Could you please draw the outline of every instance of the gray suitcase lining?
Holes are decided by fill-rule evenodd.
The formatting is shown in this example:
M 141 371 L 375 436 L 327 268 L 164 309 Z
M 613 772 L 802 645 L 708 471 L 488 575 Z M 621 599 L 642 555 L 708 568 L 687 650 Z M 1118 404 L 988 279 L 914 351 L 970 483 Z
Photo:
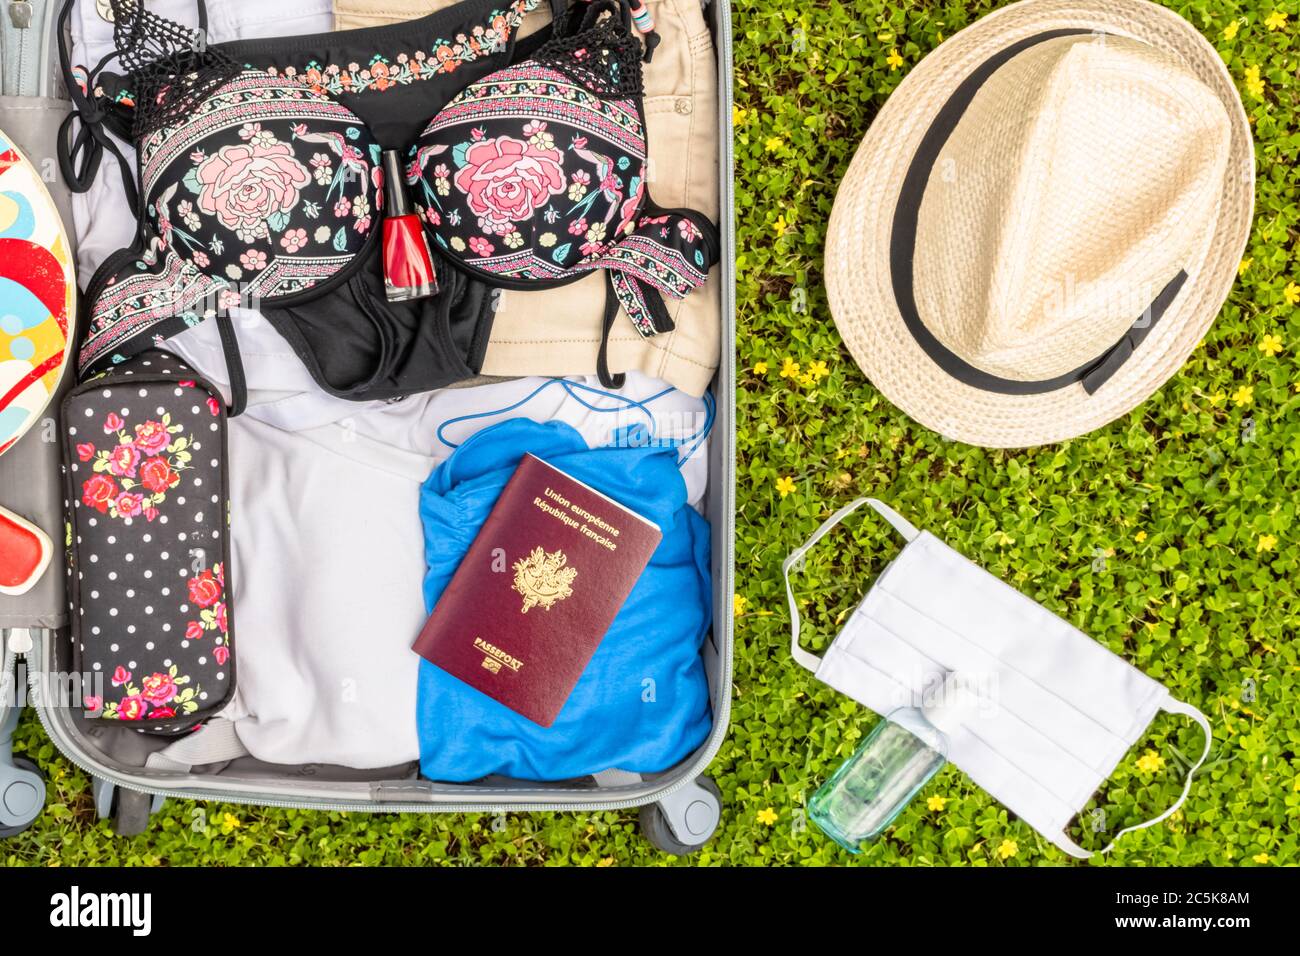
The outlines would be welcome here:
M 183 773 L 142 769 L 149 754 L 172 742 L 82 717 L 78 711 L 42 706 L 38 699 L 41 681 L 33 674 L 32 701 L 45 728 L 61 751 L 84 769 L 98 777 L 128 789 L 193 798 L 266 805 L 357 810 L 470 811 L 509 807 L 525 809 L 601 809 L 634 806 L 663 798 L 700 775 L 716 753 L 726 732 L 729 714 L 732 664 L 733 620 L 735 435 L 735 355 L 734 250 L 731 124 L 731 17 L 728 5 L 712 0 L 707 10 L 718 53 L 722 231 L 721 268 L 722 356 L 713 384 L 718 410 L 709 445 L 709 483 L 703 507 L 712 527 L 714 626 L 703 652 L 709 682 L 714 721 L 711 735 L 697 751 L 673 768 L 637 781 L 602 785 L 593 777 L 552 783 L 492 778 L 470 784 L 449 784 L 420 780 L 416 763 L 367 771 L 327 765 L 274 765 L 248 757 Z M 37 636 L 28 665 L 46 674 L 70 671 L 70 648 L 65 629 L 52 641 Z

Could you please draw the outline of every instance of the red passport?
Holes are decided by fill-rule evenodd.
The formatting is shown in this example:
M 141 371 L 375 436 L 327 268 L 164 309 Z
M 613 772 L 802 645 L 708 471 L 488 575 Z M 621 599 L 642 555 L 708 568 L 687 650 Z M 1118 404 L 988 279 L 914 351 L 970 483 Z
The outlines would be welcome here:
M 550 728 L 663 536 L 657 525 L 532 455 L 524 455 L 412 647 L 421 657 L 543 727 Z

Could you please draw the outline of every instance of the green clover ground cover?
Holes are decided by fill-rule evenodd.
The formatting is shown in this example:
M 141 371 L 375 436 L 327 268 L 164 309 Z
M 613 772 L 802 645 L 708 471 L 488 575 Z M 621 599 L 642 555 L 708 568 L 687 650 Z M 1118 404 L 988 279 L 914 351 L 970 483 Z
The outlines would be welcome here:
M 712 768 L 725 800 L 723 827 L 693 861 L 700 864 L 1028 865 L 1072 862 L 949 766 L 881 839 L 854 858 L 807 825 L 804 803 L 878 718 L 815 681 L 790 662 L 779 561 L 835 508 L 859 494 L 874 493 L 1206 711 L 1215 727 L 1214 751 L 1182 812 L 1157 827 L 1129 835 L 1101 865 L 1270 865 L 1300 862 L 1295 831 L 1300 803 L 1300 708 L 1297 704 L 1296 504 L 1300 422 L 1297 232 L 1297 4 L 1206 1 L 1171 5 L 1212 39 L 1239 84 L 1256 133 L 1259 181 L 1255 227 L 1233 296 L 1188 365 L 1138 410 L 1103 430 L 1067 443 L 1024 452 L 987 451 L 945 441 L 894 410 L 851 363 L 830 320 L 822 284 L 821 246 L 837 183 L 876 110 L 908 70 L 938 43 L 995 6 L 987 2 L 813 4 L 736 0 L 735 12 L 739 363 L 736 661 L 731 732 Z M 29 716 L 18 743 L 51 774 L 50 806 L 32 831 L 0 845 L 0 858 L 11 863 L 424 864 L 444 861 L 490 865 L 684 864 L 653 850 L 637 833 L 634 813 L 430 817 L 306 812 L 170 801 L 144 837 L 120 840 L 94 819 L 88 779 L 58 754 Z M 1100 808 L 1109 832 L 1160 812 L 1182 789 L 1184 759 L 1200 752 L 1199 732 L 1166 715 L 1120 764 L 1074 833 L 1088 847 L 1106 842 L 1089 828 Z M 896 546 L 874 522 L 853 520 L 812 555 L 800 580 L 807 647 L 824 649 L 865 585 Z

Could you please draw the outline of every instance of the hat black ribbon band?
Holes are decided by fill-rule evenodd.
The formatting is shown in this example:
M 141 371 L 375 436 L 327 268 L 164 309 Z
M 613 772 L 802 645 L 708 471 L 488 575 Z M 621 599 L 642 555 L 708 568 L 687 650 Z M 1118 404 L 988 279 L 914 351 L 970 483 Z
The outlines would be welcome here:
M 926 132 L 907 171 L 895 210 L 890 241 L 890 270 L 895 300 L 906 327 L 921 349 L 948 375 L 976 389 L 1010 395 L 1033 395 L 1052 391 L 1078 383 L 1091 396 L 1129 359 L 1174 300 L 1188 277 L 1183 269 L 1176 274 L 1114 345 L 1074 370 L 1049 379 L 1032 381 L 1007 379 L 974 367 L 939 341 L 920 318 L 914 292 L 914 258 L 919 210 L 931 172 L 952 132 L 979 89 L 997 69 L 1023 50 L 1048 40 L 1094 32 L 1080 29 L 1058 29 L 1026 38 L 991 56 L 962 81 L 941 109 Z

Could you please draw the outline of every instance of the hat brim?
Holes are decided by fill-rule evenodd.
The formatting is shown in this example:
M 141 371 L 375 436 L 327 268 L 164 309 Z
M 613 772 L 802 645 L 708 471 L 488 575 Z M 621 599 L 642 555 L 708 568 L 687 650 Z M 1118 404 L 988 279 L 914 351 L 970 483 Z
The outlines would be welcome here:
M 1247 118 L 1234 84 L 1217 52 L 1193 26 L 1171 11 L 1147 0 L 1022 0 L 988 15 L 943 43 L 913 69 L 884 104 L 855 155 L 836 196 L 826 241 L 826 280 L 832 316 L 850 352 L 868 379 L 900 410 L 948 438 L 985 447 L 1026 447 L 1065 440 L 1089 432 L 1127 413 L 1151 395 L 1184 364 L 1217 315 L 1234 282 L 1251 227 L 1254 186 L 1253 150 Z M 1060 29 L 1096 31 L 1140 40 L 1179 58 L 1222 101 L 1231 126 L 1229 154 L 1214 232 L 1201 262 L 1188 264 L 1189 278 L 1162 317 L 1126 362 L 1092 395 L 1077 383 L 1039 394 L 1011 395 L 980 389 L 957 380 L 937 365 L 909 331 L 894 296 L 890 266 L 890 239 L 896 205 L 911 161 L 932 121 L 962 81 L 982 63 L 1019 40 Z

